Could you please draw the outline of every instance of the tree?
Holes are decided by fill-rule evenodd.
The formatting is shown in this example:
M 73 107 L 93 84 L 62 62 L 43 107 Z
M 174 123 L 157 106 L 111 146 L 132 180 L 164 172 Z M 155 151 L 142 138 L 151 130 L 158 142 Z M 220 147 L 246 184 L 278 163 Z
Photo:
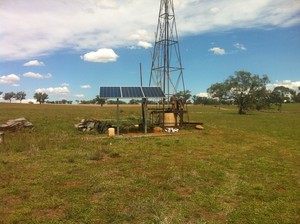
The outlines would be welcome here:
M 219 110 L 220 108 L 221 103 L 224 103 L 224 100 L 225 102 L 227 98 L 228 100 L 227 93 L 229 91 L 229 87 L 224 83 L 216 83 L 212 85 L 207 89 L 208 95 L 209 93 L 212 98 L 217 98 L 218 100 L 219 106 Z
M 132 99 L 127 103 L 132 104 L 139 104 L 140 102 L 141 101 L 134 99 Z
M 124 101 L 120 100 L 119 101 L 115 100 L 109 100 L 108 99 L 107 104 L 118 104 L 116 103 L 121 104 L 128 104 Z
M 8 92 L 10 93 L 5 93 L 3 98 L 5 99 L 3 100 L 9 100 L 11 104 L 11 99 L 12 101 L 13 97 L 14 99 L 16 94 L 13 92 Z
M 234 76 L 230 76 L 222 83 L 218 83 L 214 84 L 208 89 L 208 93 L 213 94 L 211 95 L 217 97 L 220 99 L 225 99 L 232 100 L 238 107 L 238 114 L 246 114 L 248 110 L 255 107 L 261 98 L 262 94 L 267 94 L 266 85 L 269 81 L 268 75 L 263 75 L 262 79 L 259 75 L 253 75 L 249 72 L 245 71 L 236 71 Z
M 184 90 L 186 91 L 181 91 L 177 92 L 174 96 L 178 99 L 183 99 L 183 102 L 186 103 L 192 96 L 191 91 L 189 90 Z
M 300 92 L 298 93 L 297 94 L 294 99 L 295 102 L 300 103 Z
M 60 104 L 67 104 L 68 101 L 66 99 L 62 99 L 60 102 Z
M 193 104 L 196 105 L 200 104 L 207 105 L 216 105 L 218 103 L 216 99 L 209 97 L 205 97 L 201 96 L 193 95 L 192 100 L 193 100 Z
M 98 94 L 94 100 L 95 100 L 95 103 L 100 104 L 102 108 L 103 104 L 107 103 L 106 102 L 106 99 L 104 98 L 100 98 L 100 97 Z
M 291 98 L 291 97 L 296 95 L 296 92 L 293 90 L 283 86 L 279 86 L 275 87 L 271 94 L 271 102 L 278 106 L 278 111 L 281 111 L 282 105 L 284 102 L 288 102 Z
M 100 98 L 99 95 L 96 95 L 96 98 L 95 98 L 91 100 L 80 100 L 82 101 L 76 100 L 77 103 L 84 104 L 100 104 L 102 106 L 106 103 L 107 99 L 103 98 Z
M 295 91 L 296 90 L 291 90 L 294 92 L 292 94 L 292 98 L 293 102 L 298 103 L 300 102 L 300 87 L 297 87 L 299 88 Z
M 271 103 L 271 91 L 269 90 L 262 89 L 262 90 L 257 92 L 256 97 L 256 102 L 255 104 L 256 108 L 258 111 L 264 109 L 270 109 L 272 101 Z
M 37 93 L 36 94 L 35 92 L 34 97 L 37 101 L 38 102 L 41 104 L 45 102 L 46 99 L 48 99 L 48 94 L 39 92 Z
M 15 96 L 16 100 L 19 100 L 20 102 L 21 103 L 23 99 L 27 98 L 26 97 L 26 93 L 21 91 L 22 92 L 17 92 Z

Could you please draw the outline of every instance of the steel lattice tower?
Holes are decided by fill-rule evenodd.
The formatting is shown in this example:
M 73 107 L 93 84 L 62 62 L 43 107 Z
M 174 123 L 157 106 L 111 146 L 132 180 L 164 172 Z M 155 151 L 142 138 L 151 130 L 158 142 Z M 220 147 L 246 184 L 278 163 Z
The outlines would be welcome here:
M 181 60 L 178 38 L 175 17 L 174 9 L 173 0 L 161 0 L 158 21 L 157 29 L 155 37 L 155 42 L 154 49 L 152 57 L 152 65 L 151 70 L 150 81 L 149 85 L 156 86 L 160 86 L 164 92 L 167 97 L 168 104 L 170 100 L 170 97 L 181 91 L 185 92 L 185 89 L 183 75 L 183 70 Z
M 157 29 L 155 35 L 155 43 L 152 56 L 152 62 L 149 86 L 157 86 L 161 87 L 166 96 L 166 98 L 163 104 L 164 112 L 166 107 L 166 109 L 177 114 L 179 110 L 184 110 L 185 104 L 184 100 L 179 103 L 179 99 L 178 92 L 183 93 L 183 98 L 186 94 L 183 73 L 183 69 L 181 59 L 175 16 L 173 0 L 161 0 L 158 21 Z M 173 106 L 177 103 L 177 107 Z M 179 109 L 178 105 L 181 104 Z

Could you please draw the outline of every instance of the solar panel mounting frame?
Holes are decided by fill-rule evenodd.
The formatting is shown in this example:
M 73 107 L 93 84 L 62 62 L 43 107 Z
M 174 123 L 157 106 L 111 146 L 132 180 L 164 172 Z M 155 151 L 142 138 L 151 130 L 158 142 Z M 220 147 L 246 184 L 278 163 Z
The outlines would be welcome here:
M 133 86 L 127 86 L 121 87 L 123 86 L 116 87 L 118 86 L 113 86 L 107 87 L 109 86 L 102 86 L 104 87 L 100 87 L 100 92 L 99 97 L 102 98 L 164 98 L 166 97 L 161 88 L 161 87 L 153 87 Z

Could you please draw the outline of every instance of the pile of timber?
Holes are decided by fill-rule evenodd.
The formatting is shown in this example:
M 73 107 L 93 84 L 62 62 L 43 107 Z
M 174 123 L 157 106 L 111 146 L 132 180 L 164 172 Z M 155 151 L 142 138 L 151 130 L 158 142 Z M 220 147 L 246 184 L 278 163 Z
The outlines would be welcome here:
M 23 129 L 29 129 L 33 128 L 33 124 L 32 123 L 28 121 L 23 117 L 23 118 L 12 119 L 7 121 L 6 124 L 1 124 L 0 127 L 0 131 L 17 131 Z
M 75 124 L 75 128 L 76 128 L 81 131 L 86 132 L 95 131 L 101 133 L 107 133 L 108 129 L 109 128 L 113 126 L 108 121 L 92 120 L 84 119 L 79 122 L 81 123 Z

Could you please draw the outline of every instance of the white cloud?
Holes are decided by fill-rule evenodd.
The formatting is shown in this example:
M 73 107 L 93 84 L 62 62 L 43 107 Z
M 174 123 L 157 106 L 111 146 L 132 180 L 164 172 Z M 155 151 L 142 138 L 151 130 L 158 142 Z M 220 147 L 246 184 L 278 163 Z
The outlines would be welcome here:
M 39 79 L 47 79 L 52 77 L 52 75 L 53 74 L 49 73 L 45 75 L 43 75 L 38 73 L 30 72 L 26 72 L 28 73 L 24 73 L 23 76 L 26 77 L 34 78 Z
M 87 89 L 91 88 L 91 86 L 89 85 L 83 85 L 81 86 L 80 87 L 80 88 Z
M 20 77 L 14 74 L 10 74 L 5 76 L 0 76 L 0 84 L 4 84 L 12 86 L 18 86 L 20 85 L 16 82 L 20 81 Z
M 238 49 L 241 50 L 247 50 L 247 49 L 244 45 L 239 43 L 235 43 L 233 46 Z
M 226 53 L 224 49 L 217 47 L 213 47 L 215 48 L 210 48 L 209 51 L 210 51 L 217 55 L 225 55 Z
M 68 83 L 62 83 L 61 86 L 69 87 L 71 85 Z
M 81 98 L 85 98 L 85 95 L 83 94 L 77 94 L 73 96 L 76 96 L 74 97 Z
M 137 40 L 148 42 L 153 42 L 157 23 L 157 16 L 159 5 L 147 0 L 132 1 L 104 0 L 93 1 L 87 0 L 66 1 L 62 0 L 44 1 L 32 0 L 29 5 L 27 1 L 1 1 L 0 16 L 1 25 L 0 36 L 0 60 L 13 60 L 31 58 L 51 54 L 56 51 L 67 48 L 75 50 L 92 49 L 98 49 L 100 45 L 113 48 L 133 46 Z M 235 29 L 261 28 L 268 27 L 287 27 L 296 25 L 300 23 L 300 5 L 298 0 L 250 0 L 246 1 L 228 0 L 187 0 L 183 1 L 174 0 L 179 35 L 182 36 L 219 30 L 223 31 Z
M 209 10 L 212 14 L 216 14 L 220 12 L 220 9 L 218 7 L 214 7 Z
M 209 94 L 206 92 L 201 92 L 196 95 L 199 97 L 209 97 Z
M 35 100 L 37 99 L 24 99 L 24 101 L 23 99 L 21 103 L 24 104 L 32 103 L 35 104 L 40 104 Z
M 149 35 L 147 31 L 148 30 L 142 29 L 138 29 L 140 30 L 136 30 L 130 37 L 130 39 L 134 40 L 149 39 Z
M 300 86 L 300 81 L 283 80 L 282 81 L 276 80 L 276 82 L 271 84 L 268 84 L 267 87 L 268 89 L 273 90 L 275 87 L 282 86 L 292 89 L 296 91 L 298 91 L 298 89 Z
M 45 65 L 44 62 L 36 60 L 31 60 L 31 61 L 24 63 L 23 66 L 44 66 Z
M 36 89 L 35 92 L 39 92 L 46 93 L 50 95 L 66 95 L 70 93 L 70 90 L 66 86 L 64 87 L 56 87 L 42 88 Z
M 139 41 L 137 45 L 146 49 L 151 48 L 152 48 L 152 44 L 148 42 L 143 41 Z
M 112 49 L 102 48 L 95 52 L 94 51 L 84 54 L 86 55 L 81 56 L 81 59 L 85 60 L 83 61 L 95 62 L 99 62 L 103 63 L 112 62 L 116 61 L 119 56 L 116 54 L 115 53 Z

